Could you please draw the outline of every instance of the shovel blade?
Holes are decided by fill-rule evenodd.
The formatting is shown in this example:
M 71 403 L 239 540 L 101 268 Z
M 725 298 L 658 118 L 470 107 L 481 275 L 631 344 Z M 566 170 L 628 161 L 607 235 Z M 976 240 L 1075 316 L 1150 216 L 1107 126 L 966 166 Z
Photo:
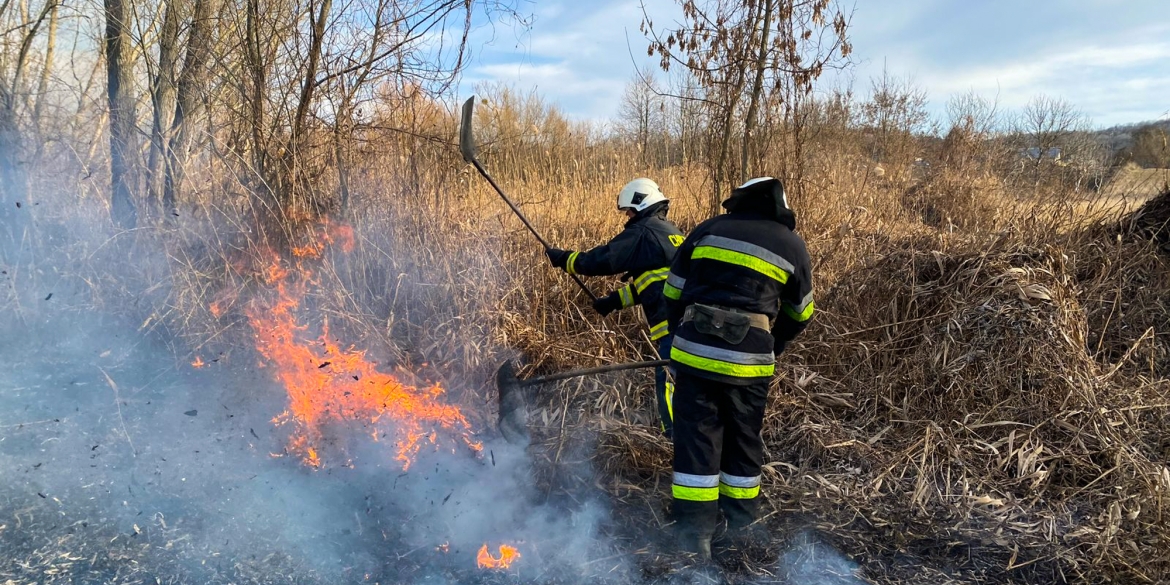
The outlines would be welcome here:
M 460 151 L 465 162 L 472 162 L 476 156 L 476 148 L 474 139 L 472 122 L 475 96 L 472 96 L 465 101 L 462 107 L 462 113 L 461 124 L 459 134 L 459 143 Z
M 516 374 L 513 361 L 507 361 L 498 369 L 496 378 L 498 394 L 498 426 L 506 441 L 516 444 L 526 444 L 529 440 L 527 402 L 525 392 Z

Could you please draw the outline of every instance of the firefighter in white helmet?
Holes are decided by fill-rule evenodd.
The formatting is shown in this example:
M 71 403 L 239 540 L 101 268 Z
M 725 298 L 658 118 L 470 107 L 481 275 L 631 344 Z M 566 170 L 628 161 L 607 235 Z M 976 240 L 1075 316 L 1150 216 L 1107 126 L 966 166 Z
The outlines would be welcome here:
M 617 208 L 629 218 L 623 230 L 606 244 L 584 251 L 574 251 L 551 248 L 545 251 L 553 265 L 571 274 L 593 276 L 622 274 L 626 285 L 593 303 L 594 309 L 603 316 L 620 309 L 641 305 L 648 323 L 650 339 L 657 344 L 658 354 L 666 359 L 670 354 L 672 337 L 667 324 L 667 311 L 663 294 L 664 283 L 678 247 L 685 240 L 682 232 L 667 219 L 669 202 L 653 180 L 638 177 L 626 184 L 617 196 Z M 668 437 L 672 436 L 672 420 L 670 400 L 673 389 L 663 368 L 656 370 L 657 400 L 662 432 Z

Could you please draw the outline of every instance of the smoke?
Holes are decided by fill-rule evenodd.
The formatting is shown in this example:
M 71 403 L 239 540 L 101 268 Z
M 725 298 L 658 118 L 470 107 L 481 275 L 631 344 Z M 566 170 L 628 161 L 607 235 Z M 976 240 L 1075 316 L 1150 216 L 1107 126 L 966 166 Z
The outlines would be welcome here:
M 858 566 L 831 547 L 817 539 L 813 532 L 804 531 L 797 534 L 788 547 L 780 556 L 777 574 L 784 578 L 789 583 L 805 585 L 863 585 L 864 581 L 857 577 Z
M 3 321 L 9 334 L 0 339 L 0 353 L 11 367 L 0 370 L 0 550 L 0 583 L 140 582 L 263 583 L 474 582 L 502 576 L 514 581 L 554 577 L 565 583 L 579 582 L 587 564 L 612 554 L 599 530 L 611 516 L 605 503 L 588 498 L 571 503 L 549 498 L 535 485 L 533 464 L 524 448 L 504 442 L 487 429 L 475 429 L 486 442 L 479 457 L 468 450 L 424 450 L 406 473 L 386 445 L 367 440 L 369 428 L 344 429 L 353 466 L 333 465 L 317 471 L 284 453 L 287 430 L 273 426 L 272 418 L 287 407 L 287 395 L 248 347 L 205 358 L 206 367 L 193 369 L 179 339 L 146 331 L 142 321 L 115 315 L 86 296 L 93 286 L 64 255 L 45 255 L 23 269 L 41 277 L 7 282 L 21 303 L 4 305 Z M 476 554 L 485 543 L 493 555 L 501 544 L 517 547 L 521 557 L 503 574 L 476 568 Z M 166 259 L 137 250 L 129 263 L 141 272 Z M 105 264 L 110 281 L 136 278 L 121 264 Z M 82 246 L 92 256 L 107 240 L 99 238 Z M 612 576 L 621 580 L 628 569 L 619 563 Z
M 291 457 L 278 457 L 285 436 L 268 421 L 283 405 L 283 392 L 261 371 L 222 361 L 197 372 L 176 361 L 168 349 L 141 337 L 127 322 L 99 317 L 58 330 L 24 331 L 3 341 L 0 350 L 14 366 L 0 377 L 0 518 L 19 518 L 0 532 L 6 550 L 21 550 L 21 541 L 45 542 L 61 538 L 74 521 L 87 524 L 77 537 L 101 541 L 123 539 L 167 550 L 165 561 L 208 580 L 238 578 L 259 558 L 278 572 L 318 574 L 327 582 L 363 579 L 365 575 L 473 575 L 477 550 L 486 543 L 494 553 L 501 543 L 516 546 L 522 555 L 513 572 L 522 576 L 585 564 L 594 553 L 598 525 L 608 514 L 599 503 L 586 503 L 573 509 L 539 504 L 528 457 L 522 448 L 497 441 L 488 442 L 480 459 L 468 453 L 433 452 L 420 456 L 409 472 L 402 472 L 392 455 L 371 442 L 352 453 L 363 465 L 313 471 Z M 11 556 L 0 564 L 0 577 L 9 577 L 5 563 L 23 560 Z

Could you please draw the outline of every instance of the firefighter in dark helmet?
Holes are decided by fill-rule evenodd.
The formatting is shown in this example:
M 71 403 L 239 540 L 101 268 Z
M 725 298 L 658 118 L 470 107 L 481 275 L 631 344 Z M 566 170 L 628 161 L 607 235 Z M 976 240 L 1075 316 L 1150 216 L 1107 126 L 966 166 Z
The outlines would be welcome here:
M 629 217 L 623 230 L 607 243 L 587 251 L 572 251 L 549 248 L 546 252 L 553 265 L 570 273 L 591 276 L 624 274 L 626 285 L 594 302 L 592 307 L 603 316 L 620 309 L 641 305 L 648 323 L 650 339 L 657 344 L 658 354 L 664 358 L 670 355 L 671 339 L 663 290 L 668 271 L 677 249 L 684 239 L 680 230 L 666 219 L 669 203 L 655 182 L 646 178 L 637 178 L 625 185 L 617 196 L 617 208 Z M 661 429 L 667 437 L 671 436 L 670 396 L 674 389 L 662 367 L 656 370 L 656 390 Z
M 768 177 L 752 179 L 734 190 L 723 205 L 727 213 L 703 222 L 686 238 L 673 262 L 663 291 L 669 305 L 669 327 L 675 332 L 670 365 L 676 376 L 672 407 L 674 420 L 673 511 L 682 549 L 708 559 L 720 509 L 732 534 L 745 534 L 758 515 L 763 444 L 761 433 L 769 384 L 774 374 L 776 357 L 808 324 L 814 312 L 810 260 L 804 241 L 795 232 L 795 216 L 788 206 L 781 181 Z M 749 530 L 758 534 L 759 526 Z

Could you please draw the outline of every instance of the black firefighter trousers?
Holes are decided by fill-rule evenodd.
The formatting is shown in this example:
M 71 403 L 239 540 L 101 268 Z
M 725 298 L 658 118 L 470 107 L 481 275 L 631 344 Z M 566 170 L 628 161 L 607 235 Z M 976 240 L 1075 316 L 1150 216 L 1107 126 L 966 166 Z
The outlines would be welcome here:
M 674 423 L 673 514 L 682 538 L 710 538 L 714 534 L 720 508 L 728 520 L 729 528 L 736 529 L 749 525 L 758 518 L 760 480 L 763 452 L 761 433 L 768 389 L 767 380 L 747 386 L 727 384 L 679 372 L 676 376 L 672 404 Z

